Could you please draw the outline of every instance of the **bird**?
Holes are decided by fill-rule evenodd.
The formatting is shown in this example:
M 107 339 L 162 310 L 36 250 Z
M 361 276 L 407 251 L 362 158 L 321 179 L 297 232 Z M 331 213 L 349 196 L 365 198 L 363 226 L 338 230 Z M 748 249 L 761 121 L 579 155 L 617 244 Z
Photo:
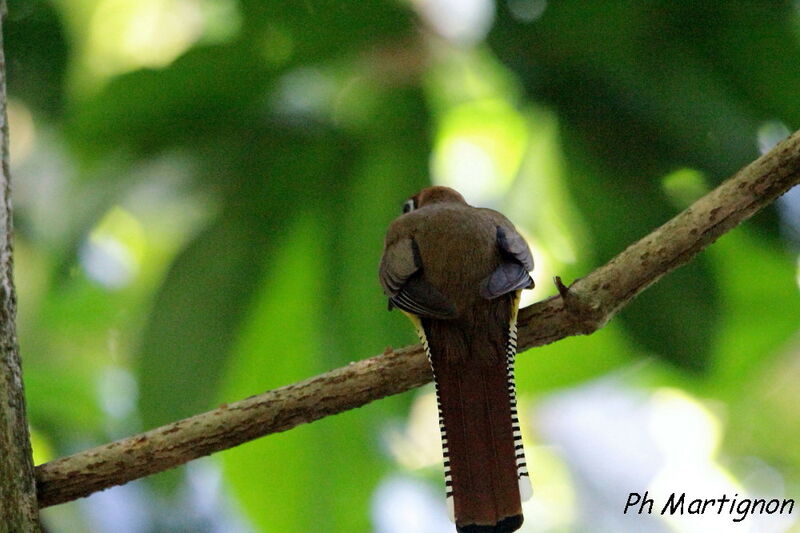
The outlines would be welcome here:
M 535 287 L 531 275 L 534 265 L 530 248 L 511 222 L 496 210 L 470 206 L 456 189 L 431 185 L 404 202 L 403 213 L 389 225 L 379 266 L 379 278 L 390 309 L 397 308 L 407 316 L 415 327 L 432 369 L 437 400 L 442 443 L 447 509 L 459 533 L 501 533 L 516 531 L 523 523 L 521 503 L 531 496 L 532 490 L 523 448 L 517 410 L 514 373 L 517 339 L 516 321 L 521 291 Z

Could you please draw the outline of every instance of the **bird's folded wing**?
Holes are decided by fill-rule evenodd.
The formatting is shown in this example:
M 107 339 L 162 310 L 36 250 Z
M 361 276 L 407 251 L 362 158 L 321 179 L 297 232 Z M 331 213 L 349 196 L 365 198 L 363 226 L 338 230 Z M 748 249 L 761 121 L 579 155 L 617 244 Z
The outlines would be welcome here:
M 497 244 L 503 254 L 515 260 L 525 267 L 525 270 L 529 272 L 533 270 L 534 264 L 532 254 L 528 245 L 522 236 L 514 229 L 498 225 L 496 230 L 497 234 Z
M 389 298 L 389 305 L 421 317 L 445 319 L 453 318 L 456 313 L 454 306 L 443 294 L 425 280 L 422 274 L 423 267 L 418 248 L 414 240 L 410 238 L 405 238 L 397 241 L 386 248 L 382 257 L 379 272 L 380 280 L 385 292 Z
M 497 244 L 504 261 L 488 276 L 483 280 L 480 286 L 481 296 L 487 299 L 492 299 L 521 289 L 532 288 L 534 284 L 529 272 L 533 267 L 533 258 L 530 250 L 526 242 L 513 228 L 509 228 L 498 225 L 496 230 L 497 234 Z

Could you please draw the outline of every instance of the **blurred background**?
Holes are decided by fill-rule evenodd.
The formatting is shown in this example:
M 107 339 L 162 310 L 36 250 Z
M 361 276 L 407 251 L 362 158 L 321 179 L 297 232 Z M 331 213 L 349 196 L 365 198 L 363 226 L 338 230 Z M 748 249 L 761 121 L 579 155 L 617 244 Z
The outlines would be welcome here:
M 596 268 L 800 126 L 800 3 L 791 1 L 595 2 L 531 0 L 301 0 L 11 0 L 5 32 L 15 210 L 19 332 L 35 458 L 40 463 L 314 375 L 416 340 L 404 316 L 387 312 L 376 274 L 385 229 L 407 197 L 431 182 L 457 187 L 472 204 L 500 209 L 514 221 L 535 249 L 537 287 L 526 303 L 554 294 L 553 274 L 570 282 Z M 520 355 L 517 366 L 523 430 L 535 494 L 525 506 L 525 532 L 800 532 L 797 510 L 791 515 L 674 517 L 622 515 L 629 492 L 688 492 L 690 497 L 800 497 L 800 276 L 800 192 L 796 189 L 646 292 L 596 335 L 568 339 Z M 433 389 L 425 387 L 206 458 L 175 470 L 43 511 L 50 532 L 453 532 L 446 511 Z

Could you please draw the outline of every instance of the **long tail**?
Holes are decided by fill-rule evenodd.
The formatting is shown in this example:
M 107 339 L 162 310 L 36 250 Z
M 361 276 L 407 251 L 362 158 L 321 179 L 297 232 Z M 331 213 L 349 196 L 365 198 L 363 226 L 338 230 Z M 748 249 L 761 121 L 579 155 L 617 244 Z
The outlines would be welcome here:
M 419 334 L 432 366 L 439 409 L 439 422 L 442 436 L 447 504 L 459 532 L 468 533 L 511 532 L 519 528 L 523 522 L 521 502 L 530 496 L 531 488 L 524 456 L 517 413 L 513 373 L 516 350 L 516 305 L 510 313 L 508 330 L 497 332 L 488 331 L 489 335 L 467 338 L 449 321 L 417 321 Z

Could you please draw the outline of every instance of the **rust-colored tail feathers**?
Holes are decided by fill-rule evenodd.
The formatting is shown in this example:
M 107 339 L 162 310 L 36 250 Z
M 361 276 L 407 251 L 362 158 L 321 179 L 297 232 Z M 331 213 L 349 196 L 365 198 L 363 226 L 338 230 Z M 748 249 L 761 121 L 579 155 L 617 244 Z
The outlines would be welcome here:
M 491 327 L 467 332 L 454 321 L 423 320 L 418 327 L 421 340 L 432 365 L 439 409 L 439 419 L 443 448 L 447 504 L 459 532 L 468 533 L 511 532 L 519 528 L 523 522 L 521 502 L 531 496 L 531 488 L 524 456 L 517 413 L 513 372 L 516 349 L 516 306 L 511 311 L 510 328 L 504 331 L 491 331 Z

